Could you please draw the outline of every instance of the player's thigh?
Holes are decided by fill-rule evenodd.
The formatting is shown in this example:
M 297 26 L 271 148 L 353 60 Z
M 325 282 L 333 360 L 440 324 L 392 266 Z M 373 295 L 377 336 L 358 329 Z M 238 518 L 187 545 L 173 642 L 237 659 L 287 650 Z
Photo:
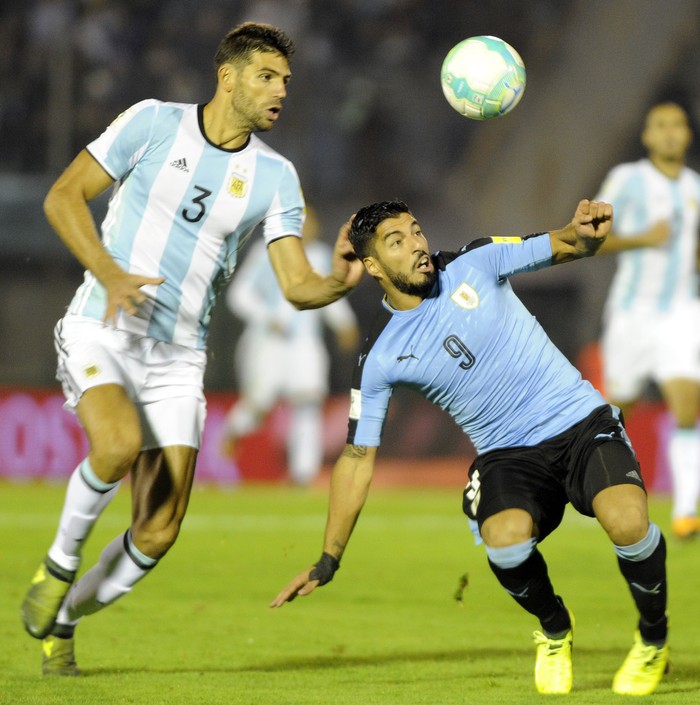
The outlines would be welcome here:
M 491 517 L 501 516 L 490 525 L 494 530 L 498 528 L 504 534 L 514 530 L 524 531 L 529 537 L 533 535 L 542 540 L 561 523 L 567 501 L 566 491 L 544 464 L 537 447 L 495 451 L 476 458 L 470 469 L 470 481 L 463 494 L 463 510 L 468 517 L 477 522 L 480 532 Z M 532 522 L 531 528 L 523 529 L 523 522 Z M 510 510 L 521 510 L 521 514 Z
M 601 341 L 601 349 L 606 396 L 616 403 L 625 404 L 633 401 L 640 397 L 648 381 L 653 378 L 655 354 L 654 341 L 655 332 L 636 312 L 618 312 L 608 319 Z
M 160 399 L 141 403 L 136 407 L 140 417 L 143 438 L 142 443 L 142 450 L 157 449 L 172 446 L 186 446 L 198 449 L 201 445 L 202 436 L 206 419 L 206 401 L 202 390 L 195 385 L 188 388 L 183 387 L 171 388 L 168 391 L 179 396 L 165 396 Z
M 80 398 L 76 407 L 76 412 L 85 431 L 88 436 L 92 448 L 96 449 L 102 444 L 118 445 L 120 443 L 127 445 L 136 452 L 140 449 L 141 437 L 139 415 L 136 407 L 124 388 L 117 384 L 106 384 L 87 389 Z

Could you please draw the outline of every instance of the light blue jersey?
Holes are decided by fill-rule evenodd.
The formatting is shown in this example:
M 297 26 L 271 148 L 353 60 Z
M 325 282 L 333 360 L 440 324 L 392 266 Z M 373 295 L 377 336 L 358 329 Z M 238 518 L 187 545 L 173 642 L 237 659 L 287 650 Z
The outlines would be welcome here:
M 204 135 L 202 120 L 203 106 L 146 100 L 137 104 L 118 117 L 97 140 L 86 147 L 90 153 L 117 183 L 102 228 L 103 243 L 109 253 L 125 271 L 151 277 L 165 277 L 163 285 L 142 287 L 148 299 L 135 317 L 120 311 L 115 325 L 123 330 L 193 348 L 204 349 L 216 292 L 228 281 L 236 265 L 239 250 L 261 222 L 266 243 L 287 235 L 300 236 L 303 220 L 304 201 L 294 166 L 253 134 L 244 148 L 228 151 L 209 142 Z M 106 290 L 88 271 L 70 306 L 69 312 L 102 320 L 106 305 Z
M 607 302 L 608 313 L 617 310 L 644 310 L 667 311 L 676 305 L 698 297 L 697 249 L 700 218 L 700 174 L 685 167 L 677 179 L 671 179 L 660 172 L 648 158 L 636 162 L 617 165 L 607 176 L 596 199 L 611 203 L 614 209 L 615 219 L 614 233 L 621 237 L 642 233 L 661 221 L 668 222 L 671 228 L 670 238 L 663 246 L 624 251 L 617 256 L 617 268 Z
M 552 255 L 549 234 L 522 238 L 488 238 L 475 242 L 456 253 L 438 253 L 432 257 L 439 275 L 433 293 L 410 311 L 392 310 L 386 303 L 361 353 L 352 385 L 348 444 L 378 447 L 392 391 L 398 385 L 411 387 L 448 412 L 470 438 L 479 454 L 499 448 L 535 445 L 565 431 L 606 401 L 580 374 L 550 340 L 544 330 L 515 295 L 506 277 L 516 273 L 550 266 Z

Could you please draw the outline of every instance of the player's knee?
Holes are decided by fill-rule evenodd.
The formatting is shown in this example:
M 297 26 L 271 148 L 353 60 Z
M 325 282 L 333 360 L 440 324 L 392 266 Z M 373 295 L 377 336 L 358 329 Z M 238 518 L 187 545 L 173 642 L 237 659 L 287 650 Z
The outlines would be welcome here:
M 521 509 L 509 509 L 497 513 L 486 519 L 481 526 L 481 535 L 486 545 L 490 547 L 505 547 L 523 543 L 528 541 L 534 536 L 534 527 L 532 518 L 529 513 Z
M 132 532 L 133 540 L 138 549 L 148 556 L 155 559 L 160 559 L 175 543 L 179 533 L 180 525 L 180 521 L 172 521 L 166 524 L 158 525 L 132 526 Z
M 121 478 L 132 468 L 140 452 L 142 441 L 140 431 L 120 428 L 115 428 L 102 433 L 92 440 L 91 455 L 91 463 L 98 474 L 113 475 L 108 478 L 103 478 L 110 482 Z
M 607 511 L 605 517 L 601 522 L 609 537 L 614 544 L 621 546 L 631 545 L 643 539 L 647 534 L 649 525 L 646 507 L 634 502 L 616 506 Z

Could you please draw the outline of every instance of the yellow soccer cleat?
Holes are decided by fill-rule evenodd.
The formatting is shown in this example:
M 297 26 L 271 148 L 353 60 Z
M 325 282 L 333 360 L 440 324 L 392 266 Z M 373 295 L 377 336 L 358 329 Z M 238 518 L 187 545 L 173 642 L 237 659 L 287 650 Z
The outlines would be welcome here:
M 694 538 L 700 534 L 700 519 L 695 516 L 680 516 L 682 517 L 677 517 L 672 520 L 672 532 L 675 537 L 682 540 Z
M 635 642 L 622 665 L 614 677 L 612 689 L 616 694 L 641 695 L 652 694 L 668 669 L 669 648 L 667 643 L 660 647 L 645 643 L 642 639 L 640 633 L 635 632 Z
M 75 578 L 75 572 L 68 572 L 58 566 L 47 557 L 40 565 L 32 580 L 21 607 L 22 619 L 26 629 L 31 636 L 42 639 L 50 633 L 62 603 Z
M 573 672 L 572 657 L 574 618 L 570 612 L 571 622 L 571 628 L 562 639 L 553 639 L 538 631 L 533 632 L 533 638 L 537 646 L 537 654 L 535 668 L 535 683 L 538 692 L 542 694 L 565 694 L 570 692 L 573 684 Z
M 80 672 L 77 666 L 74 653 L 74 637 L 64 638 L 54 635 L 50 635 L 42 640 L 42 672 L 44 675 L 67 676 L 79 676 Z

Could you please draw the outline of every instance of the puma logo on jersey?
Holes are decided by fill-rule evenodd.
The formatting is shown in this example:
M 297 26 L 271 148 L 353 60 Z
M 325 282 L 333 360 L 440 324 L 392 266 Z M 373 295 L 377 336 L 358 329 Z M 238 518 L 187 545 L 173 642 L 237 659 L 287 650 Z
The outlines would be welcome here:
M 405 360 L 412 359 L 419 360 L 419 358 L 413 354 L 413 351 L 411 347 L 411 352 L 410 350 L 409 354 L 397 356 L 397 362 L 401 362 Z
M 181 159 L 176 159 L 171 162 L 170 165 L 184 172 L 188 173 L 189 169 L 185 158 L 179 158 Z

